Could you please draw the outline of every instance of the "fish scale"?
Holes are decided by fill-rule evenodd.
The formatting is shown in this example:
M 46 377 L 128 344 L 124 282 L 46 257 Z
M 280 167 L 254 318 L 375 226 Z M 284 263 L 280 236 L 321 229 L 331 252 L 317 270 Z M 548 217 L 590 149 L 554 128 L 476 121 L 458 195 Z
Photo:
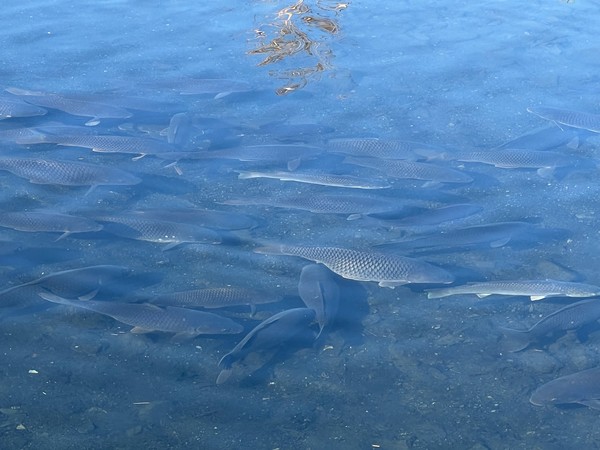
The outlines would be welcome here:
M 600 133 L 600 115 L 577 111 L 557 109 L 558 108 L 540 107 L 529 107 L 527 111 L 547 120 L 562 124 L 568 126 L 588 130 L 593 132 Z
M 81 301 L 66 299 L 47 293 L 38 294 L 46 300 L 56 303 L 85 309 L 111 317 L 118 321 L 134 327 L 133 332 L 157 331 L 171 332 L 190 335 L 207 334 L 236 334 L 242 331 L 243 327 L 230 319 L 211 313 L 183 308 L 169 307 L 162 308 L 151 304 L 136 304 L 89 300 Z
M 444 270 L 440 268 L 420 260 L 389 254 L 334 247 L 312 247 L 281 245 L 277 247 L 273 246 L 256 248 L 256 253 L 298 256 L 324 265 L 342 277 L 358 281 L 377 281 L 380 286 L 392 288 L 401 285 L 411 283 L 449 283 L 453 281 L 453 276 Z
M 0 226 L 10 228 L 21 231 L 31 231 L 29 232 L 42 231 L 72 233 L 77 232 L 98 231 L 103 228 L 101 225 L 89 219 L 70 215 L 55 213 L 48 213 L 32 211 L 33 212 L 4 212 L 0 217 Z
M 28 179 L 33 184 L 48 184 L 78 186 L 113 185 L 130 185 L 137 184 L 142 181 L 130 173 L 114 168 L 86 163 L 28 158 L 0 158 L 0 170 L 6 170 L 17 176 Z
M 528 296 L 533 300 L 540 300 L 547 297 L 555 297 L 559 296 L 574 297 L 590 297 L 600 295 L 600 287 L 588 284 L 546 279 L 544 280 L 513 280 L 472 283 L 465 285 L 441 289 L 432 290 L 428 292 L 428 298 L 440 298 L 453 295 L 462 294 L 474 294 L 480 297 L 484 297 L 495 294 L 502 295 Z
M 473 181 L 472 177 L 460 171 L 427 163 L 422 163 L 413 161 L 397 160 L 387 160 L 372 158 L 366 158 L 346 157 L 343 162 L 379 170 L 388 176 L 403 179 L 414 179 L 430 181 L 456 183 L 467 183 Z
M 541 151 L 522 149 L 505 149 L 499 150 L 468 152 L 447 155 L 447 159 L 455 160 L 465 162 L 469 162 L 489 164 L 502 168 L 529 168 L 560 167 L 565 166 L 571 163 L 572 159 L 561 153 L 549 151 Z
M 384 159 L 416 159 L 415 149 L 429 148 L 431 147 L 424 144 L 409 141 L 389 140 L 374 138 L 339 138 L 335 139 L 330 139 L 327 143 L 327 147 L 330 152 L 356 156 L 366 156 Z
M 102 222 L 106 222 L 125 226 L 123 227 L 110 227 L 106 230 L 121 237 L 159 243 L 167 243 L 176 245 L 185 242 L 199 242 L 220 243 L 221 239 L 218 233 L 214 230 L 189 224 L 157 220 L 148 219 L 134 215 L 124 215 L 122 216 L 96 216 L 95 219 Z

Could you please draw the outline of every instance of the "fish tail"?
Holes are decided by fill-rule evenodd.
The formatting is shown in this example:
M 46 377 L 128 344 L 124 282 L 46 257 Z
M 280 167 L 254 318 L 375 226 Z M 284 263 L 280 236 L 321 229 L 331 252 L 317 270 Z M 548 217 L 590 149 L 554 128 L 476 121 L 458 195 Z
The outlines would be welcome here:
M 505 342 L 503 346 L 506 351 L 511 352 L 517 352 L 522 350 L 528 347 L 531 343 L 530 334 L 528 330 L 520 330 L 502 327 L 500 327 L 500 331 L 504 334 Z
M 231 369 L 233 363 L 235 359 L 231 353 L 228 353 L 222 357 L 218 364 L 218 367 L 222 369 Z
M 216 383 L 218 385 L 225 383 L 230 376 L 231 376 L 232 370 L 231 368 L 227 369 L 222 369 L 217 378 Z

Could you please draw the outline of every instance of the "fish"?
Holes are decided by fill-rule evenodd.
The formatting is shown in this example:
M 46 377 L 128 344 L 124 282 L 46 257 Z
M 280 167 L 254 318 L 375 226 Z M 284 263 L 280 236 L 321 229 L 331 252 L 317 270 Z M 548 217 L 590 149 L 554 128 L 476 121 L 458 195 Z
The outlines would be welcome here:
M 31 117 L 44 115 L 48 112 L 46 109 L 27 103 L 17 97 L 9 97 L 5 95 L 0 95 L 0 120 L 11 118 L 26 117 Z
M 189 140 L 192 126 L 191 119 L 188 113 L 177 113 L 172 116 L 169 125 L 167 132 L 167 142 L 170 144 L 182 145 L 186 144 Z
M 227 230 L 239 230 L 255 228 L 258 224 L 258 220 L 253 217 L 243 214 L 235 212 L 195 208 L 147 208 L 128 212 L 137 216 L 158 220 L 192 224 L 198 226 Z
M 422 159 L 422 156 L 416 152 L 425 149 L 433 152 L 437 151 L 442 152 L 442 150 L 433 147 L 429 145 L 416 142 L 393 139 L 367 138 L 337 138 L 328 140 L 326 146 L 328 151 L 332 153 L 338 153 L 358 157 L 370 157 L 388 160 L 413 160 Z
M 7 294 L 13 295 L 15 291 L 32 286 L 36 287 L 34 293 L 46 291 L 62 297 L 83 299 L 84 298 L 90 298 L 96 295 L 98 290 L 117 279 L 122 278 L 130 274 L 130 269 L 124 266 L 114 265 L 94 265 L 50 273 L 41 277 L 28 282 L 19 284 L 0 291 L 0 305 L 4 305 L 4 298 L 11 297 Z
M 166 142 L 160 140 L 129 136 L 107 135 L 76 134 L 72 135 L 53 135 L 47 134 L 39 138 L 38 142 L 48 143 L 52 143 L 64 146 L 88 148 L 95 152 L 108 153 L 120 153 L 133 154 L 138 155 L 133 159 L 139 159 L 147 155 L 166 154 L 177 153 L 177 147 Z
M 324 152 L 322 148 L 315 146 L 291 144 L 265 144 L 261 145 L 249 145 L 223 149 L 202 151 L 197 154 L 196 158 L 221 159 L 236 160 L 246 162 L 262 162 L 287 163 L 288 170 L 293 170 L 297 169 L 303 160 L 311 159 Z
M 417 227 L 421 228 L 429 226 L 434 226 L 446 222 L 456 221 L 479 213 L 483 211 L 483 207 L 479 205 L 469 204 L 456 204 L 427 209 L 421 208 L 414 210 L 400 218 L 396 218 L 387 214 L 375 214 L 375 218 L 382 219 L 387 224 L 393 227 Z
M 5 227 L 20 231 L 33 232 L 61 232 L 62 234 L 56 239 L 58 240 L 68 236 L 73 233 L 90 232 L 99 231 L 104 227 L 91 219 L 66 214 L 32 211 L 28 212 L 24 211 L 22 212 L 3 212 L 0 216 L 0 227 Z
M 59 110 L 72 115 L 92 118 L 85 124 L 90 126 L 97 125 L 101 119 L 111 118 L 120 119 L 132 117 L 132 113 L 125 109 L 107 104 L 81 99 L 71 96 L 65 96 L 53 93 L 38 92 L 12 87 L 10 87 L 5 90 L 18 96 L 28 103 L 42 107 Z
M 134 213 L 126 213 L 119 215 L 95 215 L 94 219 L 103 223 L 106 231 L 121 237 L 137 240 L 163 244 L 167 244 L 164 250 L 167 250 L 183 243 L 200 243 L 221 244 L 221 239 L 220 234 L 211 229 L 197 226 L 189 224 L 158 220 L 143 217 Z
M 296 246 L 280 244 L 258 247 L 253 250 L 257 253 L 272 255 L 283 255 L 296 256 L 322 264 L 341 277 L 357 281 L 372 281 L 377 282 L 379 286 L 391 288 L 411 283 L 438 283 L 445 284 L 450 283 L 455 279 L 450 273 L 436 266 L 420 260 L 401 256 L 370 251 L 366 251 L 335 247 L 301 246 Z
M 522 330 L 503 327 L 500 328 L 508 342 L 507 350 L 511 352 L 516 352 L 524 349 L 530 346 L 531 344 L 540 342 L 550 335 L 566 331 L 577 329 L 600 320 L 600 300 L 596 298 L 589 298 L 568 305 L 544 317 L 527 330 Z
M 307 329 L 315 319 L 315 311 L 308 308 L 295 308 L 293 309 L 285 310 L 273 315 L 259 324 L 254 328 L 228 353 L 223 356 L 217 365 L 221 370 L 216 380 L 216 384 L 223 384 L 230 376 L 232 372 L 233 364 L 243 362 L 250 353 L 261 352 L 275 350 L 288 341 L 294 338 L 300 332 Z
M 88 163 L 32 158 L 12 158 L 0 157 L 0 170 L 4 170 L 22 178 L 28 179 L 30 183 L 39 184 L 61 185 L 70 186 L 88 186 L 95 187 L 101 185 L 134 185 L 140 183 L 141 179 L 125 171 L 115 168 Z
M 358 158 L 349 156 L 344 158 L 343 162 L 364 167 L 372 168 L 381 171 L 388 177 L 402 179 L 412 179 L 443 183 L 469 183 L 474 180 L 471 176 L 461 171 L 428 163 L 422 162 L 399 160 L 387 160 L 383 159 L 362 157 Z
M 461 152 L 450 154 L 446 154 L 445 159 L 465 162 L 489 164 L 499 168 L 512 169 L 537 169 L 538 173 L 543 176 L 546 175 L 556 168 L 569 166 L 573 163 L 573 159 L 564 153 L 549 151 L 522 149 L 508 149 L 504 148 L 485 151 Z
M 340 297 L 340 290 L 330 270 L 319 264 L 310 264 L 303 267 L 298 284 L 298 290 L 300 297 L 306 306 L 314 310 L 316 314 L 316 320 L 319 325 L 319 332 L 316 339 L 320 336 L 326 326 L 333 321 L 338 310 Z
M 595 367 L 558 378 L 544 384 L 536 389 L 530 396 L 530 403 L 536 406 L 540 406 L 566 404 L 581 404 L 596 410 L 600 410 L 600 367 Z
M 84 309 L 105 315 L 125 324 L 132 326 L 131 333 L 146 333 L 156 331 L 175 333 L 175 339 L 184 338 L 192 338 L 202 334 L 237 334 L 243 332 L 243 327 L 235 321 L 219 315 L 207 312 L 170 306 L 164 308 L 148 303 L 123 303 L 108 301 L 101 301 L 87 300 L 83 301 L 67 299 L 47 292 L 37 294 L 42 298 L 51 302 Z
M 295 195 L 280 196 L 282 195 L 227 200 L 220 202 L 221 204 L 242 206 L 247 205 L 261 205 L 307 211 L 314 213 L 327 214 L 350 214 L 349 219 L 353 219 L 367 215 L 395 211 L 401 207 L 399 202 L 393 198 L 387 198 L 376 196 L 366 196 L 347 194 L 341 194 L 303 195 L 293 194 Z
M 546 125 L 546 126 L 530 131 L 497 147 L 498 148 L 528 149 L 533 150 L 550 150 L 565 146 L 573 149 L 579 147 L 580 143 L 593 133 L 585 130 L 569 128 L 564 130 L 559 127 Z
M 175 292 L 156 296 L 150 300 L 151 303 L 166 306 L 176 306 L 190 308 L 219 308 L 243 305 L 249 305 L 251 309 L 251 315 L 255 314 L 257 304 L 263 304 L 281 301 L 281 297 L 264 292 L 260 292 L 255 290 L 241 287 L 228 286 L 226 287 L 206 288 Z
M 588 284 L 547 279 L 540 280 L 509 280 L 469 283 L 464 285 L 432 290 L 428 291 L 428 298 L 442 298 L 448 296 L 462 294 L 474 294 L 481 298 L 493 295 L 529 296 L 531 301 L 541 300 L 550 297 L 573 297 L 577 298 L 592 297 L 600 295 L 600 287 Z
M 265 178 L 277 179 L 281 181 L 290 181 L 328 186 L 361 189 L 383 189 L 390 188 L 391 184 L 386 181 L 375 179 L 368 179 L 360 178 L 349 175 L 342 175 L 314 172 L 303 173 L 278 171 L 272 172 L 244 171 L 238 171 L 238 179 Z
M 549 121 L 575 128 L 587 130 L 596 133 L 600 133 L 600 115 L 577 111 L 560 109 L 548 107 L 528 107 L 527 111 Z
M 486 246 L 490 248 L 499 248 L 511 242 L 525 239 L 529 240 L 542 234 L 552 235 L 557 234 L 562 234 L 562 230 L 540 228 L 531 223 L 514 221 L 516 222 L 498 222 L 453 229 L 401 241 L 389 242 L 375 245 L 386 249 L 398 250 L 437 251 L 449 252 L 480 245 Z

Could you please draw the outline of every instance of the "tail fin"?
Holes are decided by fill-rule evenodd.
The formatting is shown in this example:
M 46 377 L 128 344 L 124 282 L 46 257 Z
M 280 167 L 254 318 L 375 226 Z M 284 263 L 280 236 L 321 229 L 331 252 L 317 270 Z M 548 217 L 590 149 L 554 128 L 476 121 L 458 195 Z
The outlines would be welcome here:
M 232 365 L 234 361 L 234 356 L 230 352 L 222 357 L 217 366 L 222 369 L 217 378 L 216 383 L 218 385 L 222 384 L 227 381 L 231 375 L 232 371 Z
M 523 350 L 529 346 L 531 342 L 530 334 L 528 330 L 520 330 L 502 327 L 500 329 L 504 335 L 505 339 L 505 342 L 503 346 L 505 351 L 512 352 L 517 352 Z

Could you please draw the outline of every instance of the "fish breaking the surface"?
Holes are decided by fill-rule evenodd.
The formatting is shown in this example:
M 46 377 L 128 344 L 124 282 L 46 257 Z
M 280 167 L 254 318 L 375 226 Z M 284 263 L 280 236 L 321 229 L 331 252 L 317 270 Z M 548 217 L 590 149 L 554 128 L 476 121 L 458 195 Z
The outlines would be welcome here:
M 448 296 L 462 294 L 474 294 L 481 298 L 494 295 L 529 296 L 532 301 L 539 300 L 549 297 L 591 297 L 600 295 L 600 287 L 587 284 L 554 280 L 548 279 L 542 280 L 518 280 L 496 281 L 474 283 L 458 286 L 432 290 L 428 291 L 428 298 L 442 298 Z
M 254 252 L 271 255 L 287 255 L 301 257 L 324 265 L 337 274 L 345 278 L 360 281 L 373 281 L 378 282 L 379 286 L 392 288 L 410 283 L 450 283 L 455 279 L 450 273 L 438 267 L 420 260 L 401 256 L 370 251 L 364 251 L 334 247 L 317 247 L 282 245 L 273 245 L 256 248 Z

